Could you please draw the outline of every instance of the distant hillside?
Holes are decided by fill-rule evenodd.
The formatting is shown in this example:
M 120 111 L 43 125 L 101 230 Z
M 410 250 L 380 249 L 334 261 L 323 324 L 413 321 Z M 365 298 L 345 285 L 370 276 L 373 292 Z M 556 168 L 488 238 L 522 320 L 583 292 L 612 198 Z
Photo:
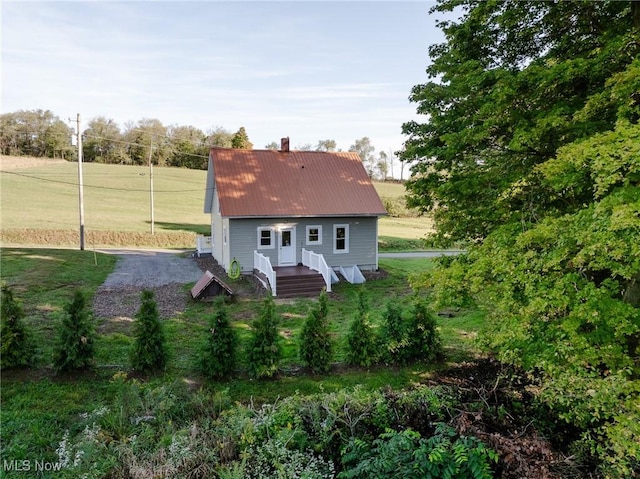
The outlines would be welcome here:
M 42 233 L 48 231 L 73 231 L 79 228 L 78 199 L 78 170 L 76 162 L 27 157 L 13 157 L 1 156 L 0 161 L 0 184 L 2 191 L 2 229 L 5 243 L 9 230 L 23 230 L 31 238 L 39 237 L 41 242 L 54 241 L 59 236 L 61 244 L 66 244 L 67 235 Z M 150 232 L 150 180 L 148 167 L 83 163 L 85 231 L 131 232 L 136 244 L 145 244 L 144 234 Z M 210 217 L 203 213 L 206 179 L 206 171 L 181 168 L 153 167 L 155 229 L 156 233 L 187 232 L 186 241 L 191 242 L 192 234 L 209 232 Z M 430 222 L 424 218 L 394 218 L 382 218 L 380 225 L 380 234 L 405 238 L 419 238 L 430 230 Z M 374 182 L 375 186 L 390 214 L 404 216 L 404 188 L 402 184 Z M 103 234 L 99 237 L 108 244 L 115 241 L 116 236 Z M 119 235 L 118 245 L 126 244 L 127 238 Z M 33 230 L 40 230 L 42 234 L 34 235 Z

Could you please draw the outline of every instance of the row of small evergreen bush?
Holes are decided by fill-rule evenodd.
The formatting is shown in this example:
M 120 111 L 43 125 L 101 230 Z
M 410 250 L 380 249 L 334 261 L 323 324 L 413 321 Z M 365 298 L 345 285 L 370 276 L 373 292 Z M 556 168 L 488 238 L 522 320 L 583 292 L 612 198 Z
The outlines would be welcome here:
M 367 367 L 380 362 L 388 364 L 406 364 L 412 362 L 430 362 L 440 358 L 442 351 L 440 338 L 436 328 L 436 322 L 423 301 L 416 299 L 406 320 L 400 305 L 392 301 L 388 303 L 383 316 L 383 324 L 378 335 L 369 320 L 369 308 L 364 291 L 359 291 L 358 309 L 351 323 L 345 342 L 347 362 L 351 365 Z M 238 341 L 232 328 L 225 305 L 220 301 L 216 306 L 206 340 L 200 350 L 198 364 L 200 371 L 209 377 L 222 378 L 234 371 Z M 328 294 L 323 290 L 316 306 L 309 313 L 303 325 L 298 346 L 301 361 L 314 373 L 327 373 L 330 369 L 336 346 L 330 334 L 328 317 L 329 307 Z M 255 377 L 262 378 L 272 377 L 278 373 L 281 354 L 278 331 L 278 320 L 273 299 L 267 296 L 260 315 L 254 324 L 253 336 L 248 345 L 247 355 L 250 373 Z
M 403 316 L 402 306 L 393 302 L 388 303 L 383 315 L 383 323 L 377 335 L 369 320 L 369 309 L 364 291 L 360 291 L 357 311 L 352 321 L 345 342 L 347 362 L 352 365 L 367 367 L 379 362 L 390 364 L 406 364 L 411 362 L 436 360 L 441 353 L 441 346 L 434 319 L 423 302 L 416 299 L 406 320 Z M 67 371 L 85 368 L 93 364 L 95 349 L 95 327 L 84 295 L 77 290 L 71 301 L 66 305 L 58 330 L 58 338 L 53 359 L 54 368 L 58 371 Z M 196 364 L 199 371 L 210 378 L 221 379 L 231 375 L 236 367 L 239 343 L 236 333 L 232 327 L 225 302 L 218 300 L 208 328 L 197 353 Z M 131 367 L 136 371 L 147 372 L 163 369 L 168 357 L 166 341 L 153 292 L 146 290 L 141 293 L 142 303 L 136 315 L 133 328 L 134 342 L 130 354 Z M 247 346 L 247 357 L 250 375 L 257 378 L 268 378 L 278 374 L 282 351 L 278 331 L 278 319 L 273 298 L 269 296 L 265 299 L 259 316 L 253 324 L 253 335 Z M 314 373 L 325 373 L 329 371 L 336 346 L 330 335 L 328 318 L 329 302 L 327 293 L 323 291 L 316 306 L 310 312 L 304 323 L 300 336 L 299 353 L 301 361 Z M 31 366 L 36 355 L 34 343 L 23 321 L 24 312 L 8 287 L 4 286 L 2 290 L 2 368 Z
M 54 349 L 53 364 L 56 371 L 61 372 L 83 369 L 92 366 L 94 362 L 96 333 L 93 319 L 84 294 L 78 289 L 71 300 L 64 308 L 64 313 L 58 327 L 58 340 Z M 36 346 L 32 335 L 23 321 L 25 315 L 22 306 L 13 296 L 13 292 L 6 284 L 2 288 L 1 309 L 2 319 L 0 332 L 2 339 L 0 365 L 2 369 L 32 366 L 38 356 Z M 158 311 L 152 291 L 143 291 L 141 305 L 134 324 L 134 333 L 135 341 L 130 354 L 131 365 L 134 370 L 147 371 L 161 368 L 166 364 L 167 354 L 164 335 L 159 319 Z

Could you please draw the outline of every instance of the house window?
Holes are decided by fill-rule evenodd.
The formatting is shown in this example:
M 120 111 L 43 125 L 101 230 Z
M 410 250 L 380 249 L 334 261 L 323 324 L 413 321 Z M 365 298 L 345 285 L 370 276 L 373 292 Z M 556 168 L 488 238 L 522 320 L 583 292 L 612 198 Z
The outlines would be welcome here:
M 274 238 L 274 230 L 270 227 L 259 227 L 257 231 L 257 249 L 271 249 L 275 247 Z
M 334 226 L 334 253 L 349 253 L 349 224 L 339 224 Z
M 306 245 L 322 245 L 322 226 L 318 225 L 310 225 L 306 227 Z

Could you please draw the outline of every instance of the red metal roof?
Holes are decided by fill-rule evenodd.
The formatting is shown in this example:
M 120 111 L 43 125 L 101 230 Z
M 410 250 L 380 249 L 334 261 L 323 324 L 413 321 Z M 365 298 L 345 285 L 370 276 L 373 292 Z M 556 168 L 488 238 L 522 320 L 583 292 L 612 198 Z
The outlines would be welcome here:
M 211 152 L 214 178 L 220 204 L 221 215 L 227 217 L 334 216 L 377 216 L 387 214 L 357 153 L 353 152 L 326 152 L 224 149 L 214 148 Z

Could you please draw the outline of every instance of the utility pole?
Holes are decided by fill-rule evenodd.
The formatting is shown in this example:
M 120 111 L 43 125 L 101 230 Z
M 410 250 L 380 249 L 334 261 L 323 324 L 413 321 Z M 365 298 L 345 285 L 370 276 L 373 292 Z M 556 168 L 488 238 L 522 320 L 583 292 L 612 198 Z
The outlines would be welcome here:
M 149 165 L 150 187 L 150 212 L 151 230 L 151 234 L 154 235 L 154 200 L 153 171 L 152 158 L 153 142 L 152 139 L 150 143 L 149 158 Z
M 77 125 L 77 136 L 78 158 L 78 174 L 79 196 L 79 210 L 80 232 L 80 250 L 85 250 L 84 218 L 83 184 L 83 173 L 82 169 L 83 159 L 83 153 L 80 116 L 78 112 L 76 121 Z

